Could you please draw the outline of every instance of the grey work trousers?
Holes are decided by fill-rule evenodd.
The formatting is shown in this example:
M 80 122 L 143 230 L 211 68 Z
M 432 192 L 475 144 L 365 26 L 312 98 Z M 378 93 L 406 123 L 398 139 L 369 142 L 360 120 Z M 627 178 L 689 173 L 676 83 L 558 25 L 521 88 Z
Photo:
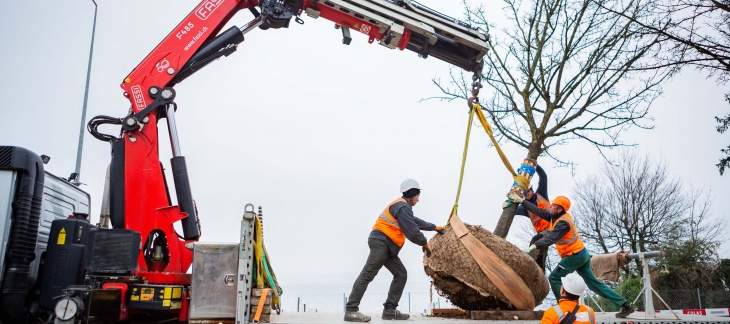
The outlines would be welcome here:
M 359 311 L 359 305 L 368 285 L 375 277 L 381 268 L 384 266 L 390 271 L 393 277 L 389 290 L 386 302 L 383 304 L 385 309 L 396 309 L 403 292 L 407 279 L 407 270 L 397 255 L 390 255 L 386 242 L 376 239 L 369 239 L 368 242 L 370 252 L 366 263 L 354 284 L 346 305 L 346 311 Z

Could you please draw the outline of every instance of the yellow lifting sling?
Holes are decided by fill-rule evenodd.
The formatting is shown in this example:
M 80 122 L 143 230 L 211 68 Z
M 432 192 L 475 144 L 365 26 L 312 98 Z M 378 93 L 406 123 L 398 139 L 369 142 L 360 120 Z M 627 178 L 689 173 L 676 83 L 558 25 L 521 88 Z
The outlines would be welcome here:
M 534 296 L 529 288 L 518 274 L 498 256 L 471 234 L 458 215 L 458 202 L 461 190 L 473 118 L 475 113 L 494 144 L 505 166 L 518 184 L 525 188 L 529 185 L 529 178 L 513 173 L 513 169 L 493 135 L 492 130 L 482 112 L 478 102 L 472 104 L 472 100 L 475 100 L 478 93 L 478 88 L 473 98 L 469 100 L 470 112 L 460 174 L 459 183 L 455 203 L 449 216 L 446 226 L 451 226 L 458 238 L 486 276 L 507 298 L 511 303 L 521 310 L 532 310 L 535 306 Z

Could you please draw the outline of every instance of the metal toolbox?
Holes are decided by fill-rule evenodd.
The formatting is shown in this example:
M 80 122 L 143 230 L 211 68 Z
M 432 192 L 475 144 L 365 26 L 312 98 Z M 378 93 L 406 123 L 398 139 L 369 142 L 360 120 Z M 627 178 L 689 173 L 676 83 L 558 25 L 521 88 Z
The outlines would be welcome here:
M 191 297 L 189 313 L 189 319 L 192 324 L 197 320 L 236 318 L 236 302 L 237 286 L 236 277 L 238 266 L 238 244 L 229 244 L 193 243 L 193 250 L 192 278 L 191 287 Z

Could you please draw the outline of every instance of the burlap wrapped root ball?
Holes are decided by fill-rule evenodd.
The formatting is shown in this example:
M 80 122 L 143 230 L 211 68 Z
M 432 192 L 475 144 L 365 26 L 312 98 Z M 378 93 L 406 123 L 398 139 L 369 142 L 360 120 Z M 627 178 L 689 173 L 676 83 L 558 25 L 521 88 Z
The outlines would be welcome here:
M 453 305 L 466 310 L 512 310 L 516 309 L 505 296 L 487 277 L 476 262 L 456 236 L 452 228 L 448 228 L 443 235 L 435 235 L 429 242 L 432 252 L 432 258 L 424 257 L 424 265 L 426 274 L 430 277 L 439 294 L 449 299 Z M 549 284 L 546 277 L 533 259 L 514 245 L 481 227 L 465 224 L 471 234 L 499 257 L 517 273 L 531 290 L 535 300 L 535 305 L 539 305 L 549 292 Z

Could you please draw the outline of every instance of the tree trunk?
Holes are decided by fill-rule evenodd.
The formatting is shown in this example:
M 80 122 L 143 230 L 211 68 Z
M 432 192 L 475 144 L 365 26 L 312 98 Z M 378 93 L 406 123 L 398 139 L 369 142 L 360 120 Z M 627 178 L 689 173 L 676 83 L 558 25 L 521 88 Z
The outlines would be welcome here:
M 493 233 L 493 234 L 505 239 L 508 234 L 514 218 L 517 208 L 517 204 L 512 204 L 508 207 L 503 209 L 498 222 Z M 528 148 L 528 154 L 526 159 L 531 159 L 537 161 L 537 158 L 541 152 L 542 141 L 538 143 L 534 139 L 532 143 Z M 524 196 L 524 193 L 517 193 L 521 195 L 519 196 Z M 510 192 L 513 190 L 511 187 Z
M 517 208 L 517 204 L 512 204 L 512 205 L 502 210 L 502 213 L 493 233 L 494 234 L 502 238 L 506 238 L 507 234 L 508 234 L 516 212 Z

